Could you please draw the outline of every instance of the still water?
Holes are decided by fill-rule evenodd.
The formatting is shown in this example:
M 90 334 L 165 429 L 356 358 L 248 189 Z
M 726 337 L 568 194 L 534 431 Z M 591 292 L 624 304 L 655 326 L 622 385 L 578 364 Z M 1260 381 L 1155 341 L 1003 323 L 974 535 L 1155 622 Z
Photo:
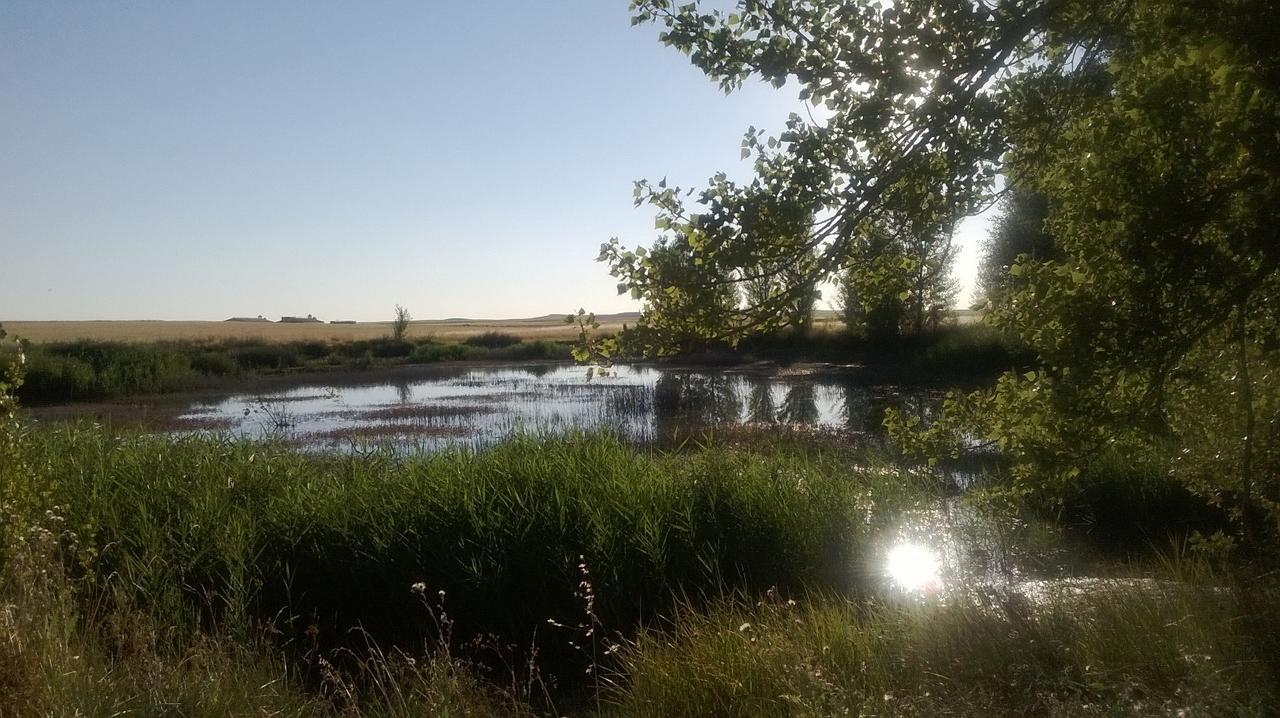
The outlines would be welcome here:
M 174 428 L 183 433 L 211 431 L 254 439 L 280 439 L 316 451 L 353 451 L 373 444 L 427 452 L 455 446 L 484 447 L 520 431 L 555 435 L 571 431 L 611 431 L 634 443 L 661 443 L 743 426 L 806 429 L 856 440 L 879 436 L 885 411 L 892 407 L 930 419 L 940 403 L 938 393 L 869 385 L 848 374 L 830 370 L 696 370 L 620 365 L 602 376 L 575 365 L 549 364 L 512 367 L 430 368 L 413 375 L 366 375 L 343 383 L 325 382 L 214 397 L 188 406 Z M 881 582 L 886 595 L 931 601 L 979 586 L 1015 592 L 1035 600 L 1052 593 L 1093 562 L 1089 554 L 1046 523 L 980 512 L 956 498 L 932 502 L 902 516 L 859 570 Z M 945 471 L 953 486 L 964 489 L 972 476 L 955 466 Z
M 891 406 L 927 414 L 936 406 L 937 397 L 856 383 L 848 376 L 829 371 L 697 371 L 639 366 L 616 366 L 602 377 L 576 365 L 555 365 L 441 370 L 428 375 L 339 386 L 318 383 L 264 393 L 233 394 L 193 405 L 177 419 L 179 430 L 216 430 L 251 438 L 283 438 L 307 448 L 343 450 L 370 441 L 429 451 L 455 445 L 486 446 L 519 431 L 554 434 L 574 430 L 607 430 L 639 444 L 669 440 L 720 427 L 751 425 L 785 425 L 856 435 L 877 434 L 886 409 Z

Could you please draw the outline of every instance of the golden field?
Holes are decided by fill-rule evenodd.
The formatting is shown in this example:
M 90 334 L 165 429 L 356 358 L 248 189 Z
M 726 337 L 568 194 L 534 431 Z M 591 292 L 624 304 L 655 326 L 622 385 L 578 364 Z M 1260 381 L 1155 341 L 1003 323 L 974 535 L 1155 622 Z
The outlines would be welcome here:
M 313 340 L 337 342 L 385 337 L 391 334 L 391 322 L 360 322 L 352 324 L 259 322 L 255 321 L 174 321 L 152 320 L 52 321 L 6 321 L 0 323 L 8 332 L 34 343 L 92 340 L 142 343 L 172 341 L 215 341 L 247 339 L 281 342 Z M 569 340 L 577 338 L 576 327 L 564 324 L 564 314 L 531 318 L 492 320 L 462 319 L 425 320 L 412 321 L 407 338 L 455 342 L 486 332 L 497 331 L 518 335 L 523 339 Z M 635 312 L 597 316 L 601 333 L 613 333 L 621 330 L 624 324 L 633 324 L 639 316 Z M 834 311 L 818 310 L 814 327 L 820 331 L 840 331 L 844 326 Z M 955 311 L 956 323 L 966 324 L 981 320 L 981 313 L 968 310 Z
M 8 332 L 35 343 L 89 340 L 147 343 L 152 342 L 250 339 L 280 342 L 313 340 L 328 341 L 362 340 L 390 336 L 391 322 L 362 322 L 351 324 L 260 322 L 252 321 L 195 321 L 121 320 L 117 321 L 6 321 L 0 322 Z M 578 337 L 575 327 L 565 324 L 563 314 L 536 318 L 499 320 L 450 319 L 413 321 L 408 331 L 409 339 L 435 339 L 441 341 L 461 341 L 471 336 L 493 331 L 515 334 L 525 339 L 569 340 Z M 624 323 L 634 323 L 636 314 L 617 314 L 600 317 L 600 332 L 620 331 Z

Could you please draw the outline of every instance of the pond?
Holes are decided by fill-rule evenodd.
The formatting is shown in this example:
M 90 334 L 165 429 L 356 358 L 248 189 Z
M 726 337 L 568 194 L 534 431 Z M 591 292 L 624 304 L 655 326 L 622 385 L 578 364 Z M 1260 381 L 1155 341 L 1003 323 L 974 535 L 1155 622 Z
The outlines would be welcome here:
M 184 434 L 207 433 L 284 441 L 308 451 L 360 452 L 369 447 L 390 447 L 407 452 L 431 452 L 452 447 L 483 448 L 521 431 L 553 435 L 576 431 L 607 431 L 635 444 L 673 445 L 690 437 L 721 436 L 745 427 L 740 436 L 753 437 L 761 427 L 821 433 L 852 442 L 879 439 L 886 410 L 896 408 L 930 419 L 940 405 L 941 391 L 868 384 L 852 372 L 830 367 L 698 369 L 645 365 L 616 366 L 603 376 L 576 365 L 560 363 L 493 366 L 412 367 L 380 372 L 273 378 L 253 388 L 174 399 L 171 408 L 145 402 L 128 405 L 156 413 L 150 429 Z M 1037 596 L 1053 594 L 1063 580 L 1094 570 L 1097 556 L 1044 521 L 980 512 L 954 496 L 926 503 L 895 520 L 895 527 L 856 569 L 862 578 L 882 583 L 883 595 L 932 600 L 979 586 Z M 967 490 L 979 466 L 948 463 L 939 468 L 952 488 Z M 86 413 L 99 414 L 105 407 L 95 407 Z
M 193 404 L 180 413 L 174 426 L 180 431 L 219 431 L 250 438 L 282 438 L 309 449 L 343 450 L 374 441 L 427 452 L 454 445 L 487 446 L 519 431 L 553 434 L 576 430 L 611 431 L 636 444 L 668 441 L 723 427 L 782 425 L 855 435 L 878 434 L 885 410 L 891 406 L 929 414 L 937 404 L 936 395 L 920 391 L 905 393 L 892 388 L 859 383 L 847 374 L 830 370 L 697 370 L 618 365 L 602 375 L 574 365 L 548 364 L 523 366 L 443 368 L 423 374 L 371 377 L 340 385 L 323 381 L 267 391 L 216 396 Z

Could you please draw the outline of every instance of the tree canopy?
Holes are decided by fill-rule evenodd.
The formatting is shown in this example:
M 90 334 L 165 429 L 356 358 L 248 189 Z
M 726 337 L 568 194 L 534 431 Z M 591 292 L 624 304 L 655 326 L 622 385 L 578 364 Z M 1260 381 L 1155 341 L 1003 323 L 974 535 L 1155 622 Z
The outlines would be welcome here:
M 952 400 L 953 429 L 986 436 L 1028 466 L 1056 466 L 1068 477 L 1099 448 L 1127 440 L 1173 453 L 1188 482 L 1216 500 L 1280 503 L 1280 405 L 1276 389 L 1280 249 L 1274 208 L 1280 205 L 1280 17 L 1275 0 L 908 0 L 861 2 L 838 0 L 739 0 L 732 12 L 660 0 L 635 0 L 633 21 L 660 25 L 662 42 L 682 52 L 728 93 L 753 80 L 795 87 L 818 115 L 792 115 L 776 138 L 751 127 L 742 141 L 743 157 L 753 159 L 754 178 L 741 184 L 719 172 L 697 191 L 638 181 L 635 201 L 655 207 L 658 228 L 682 240 L 673 246 L 695 270 L 681 279 L 706 287 L 750 281 L 760 273 L 805 267 L 804 282 L 716 311 L 714 324 L 693 319 L 705 336 L 729 339 L 784 323 L 790 295 L 851 267 L 886 285 L 904 281 L 921 265 L 891 260 L 894 243 L 882 241 L 887 227 L 910 226 L 917 237 L 938 237 L 961 217 L 999 200 L 997 177 L 1046 199 L 1044 230 L 1055 239 L 1051 256 L 1024 254 L 1008 267 L 1013 281 L 993 310 L 991 321 L 1029 345 L 1039 357 L 1036 371 L 1007 374 L 993 390 Z M 613 241 L 601 249 L 621 287 L 647 302 L 641 325 L 657 320 L 659 298 L 672 292 L 672 276 L 651 257 Z

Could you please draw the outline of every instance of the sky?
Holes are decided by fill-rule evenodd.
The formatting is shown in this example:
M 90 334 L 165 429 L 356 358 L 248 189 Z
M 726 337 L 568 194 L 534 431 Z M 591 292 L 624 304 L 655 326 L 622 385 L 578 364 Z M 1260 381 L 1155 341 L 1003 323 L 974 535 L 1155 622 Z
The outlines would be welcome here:
M 746 180 L 751 164 L 739 155 L 741 135 L 751 125 L 776 133 L 799 104 L 795 84 L 778 90 L 756 83 L 727 96 L 679 53 L 660 44 L 654 26 L 631 27 L 626 0 L 482 0 L 400 3 L 329 2 L 105 3 L 8 0 L 0 6 L 0 320 L 196 319 L 313 314 L 323 319 L 386 320 L 398 302 L 419 318 L 514 318 L 586 310 L 604 313 L 639 309 L 595 258 L 601 243 L 616 236 L 628 247 L 654 241 L 653 209 L 632 205 L 632 182 L 646 177 L 692 188 L 719 170 Z M 984 217 L 962 224 L 957 275 L 968 299 Z

